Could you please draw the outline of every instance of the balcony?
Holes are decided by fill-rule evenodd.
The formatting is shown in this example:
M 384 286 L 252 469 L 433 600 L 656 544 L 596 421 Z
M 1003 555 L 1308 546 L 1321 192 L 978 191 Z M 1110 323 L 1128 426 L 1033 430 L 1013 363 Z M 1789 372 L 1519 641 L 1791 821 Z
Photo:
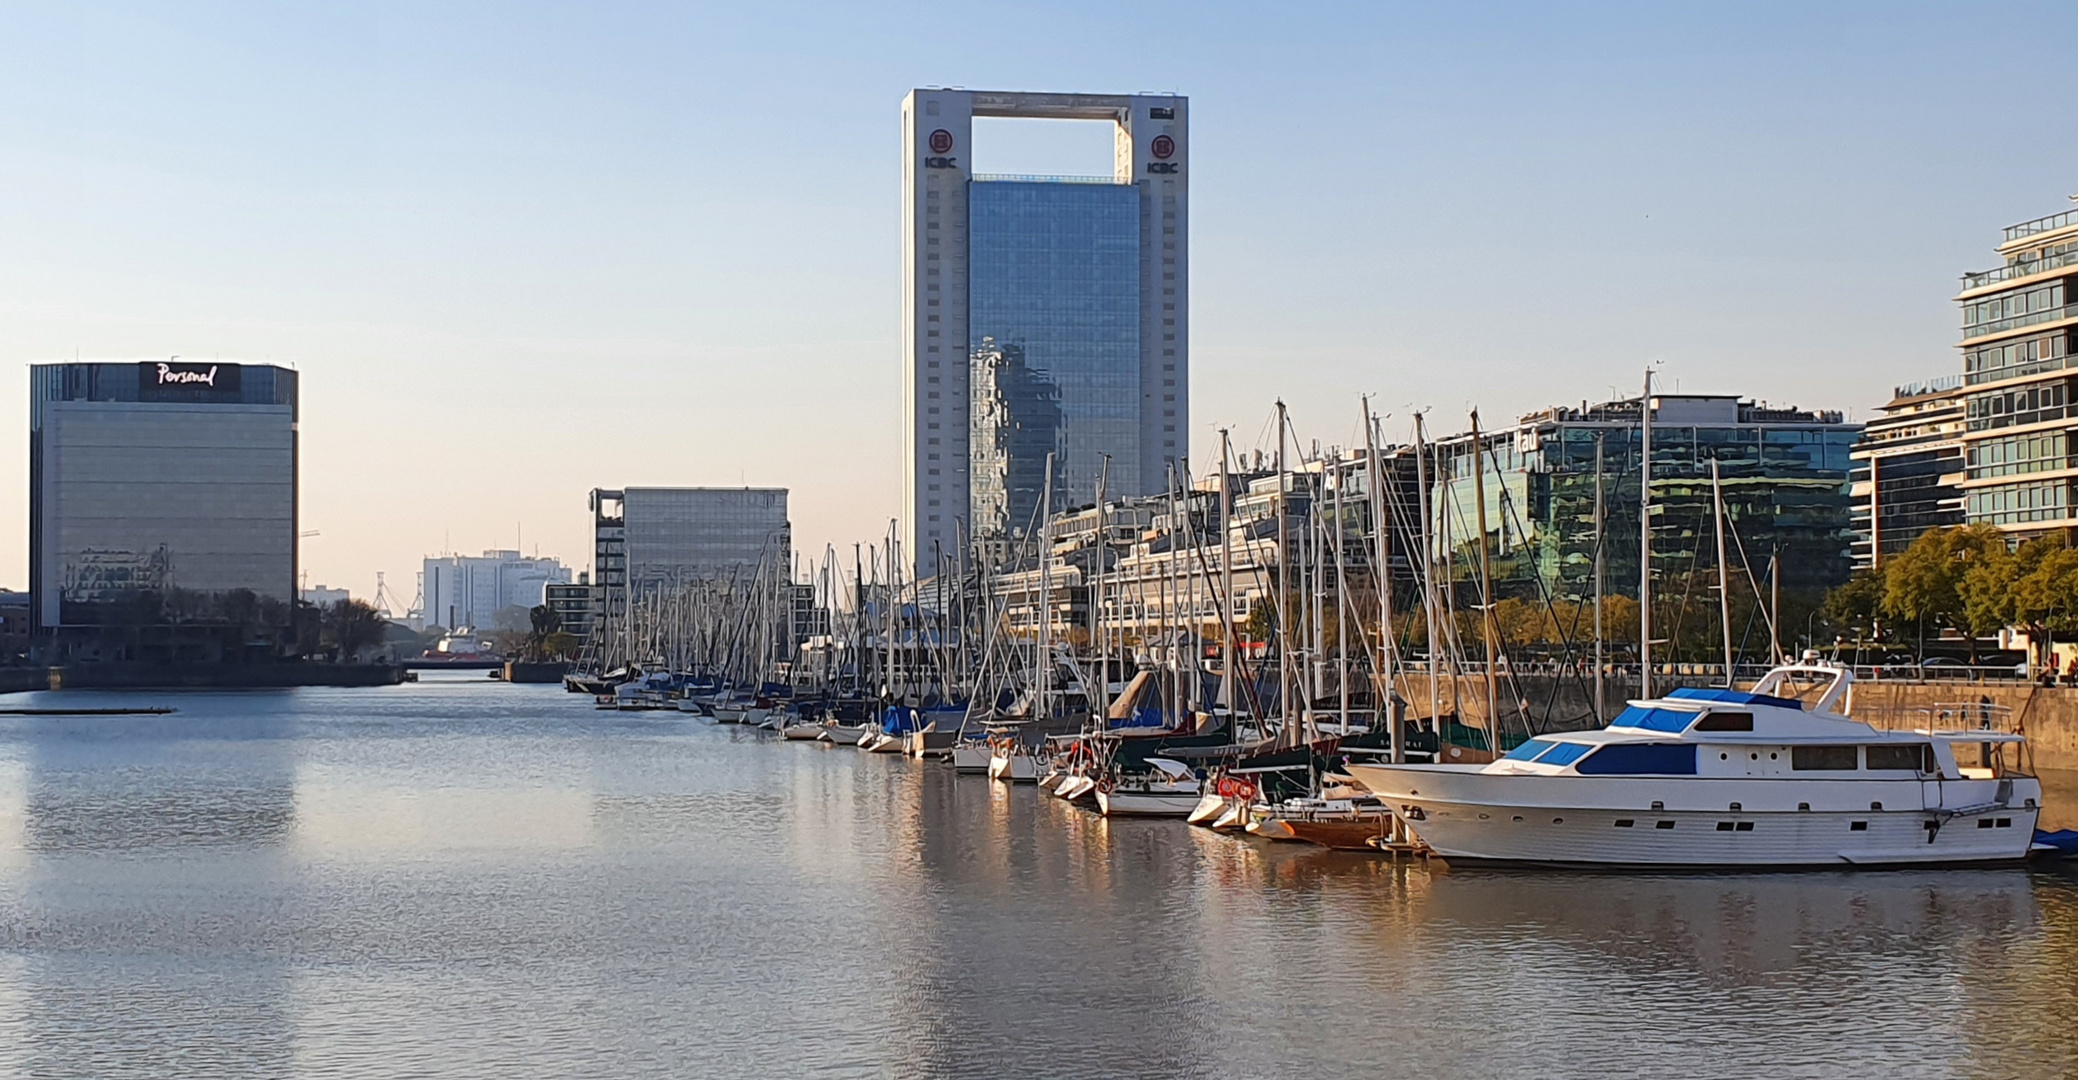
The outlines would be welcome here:
M 2053 270 L 2078 264 L 2078 249 L 2042 258 L 2020 260 L 1989 271 L 1963 274 L 1963 287 L 1965 292 L 1991 285 L 2014 280 Z
M 2004 240 L 2009 242 L 2026 237 L 2067 227 L 2078 223 L 2078 209 L 2074 209 L 2010 226 L 2004 229 Z
M 1967 340 L 1990 336 L 2020 328 L 2072 318 L 2078 318 L 2078 304 L 2068 304 L 2059 308 L 2053 308 L 1967 326 L 1962 329 L 1962 339 Z

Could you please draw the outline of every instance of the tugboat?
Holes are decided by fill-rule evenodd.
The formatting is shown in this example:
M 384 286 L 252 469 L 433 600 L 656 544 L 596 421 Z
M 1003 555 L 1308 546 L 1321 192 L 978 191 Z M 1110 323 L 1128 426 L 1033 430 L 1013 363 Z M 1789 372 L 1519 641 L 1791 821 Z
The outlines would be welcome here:
M 1349 763 L 1347 770 L 1381 798 L 1414 834 L 1445 860 L 1487 860 L 1535 864 L 1725 868 L 1942 865 L 2019 862 L 2029 855 L 2043 798 L 2023 734 L 1999 729 L 1992 708 L 1965 707 L 1915 730 L 1881 730 L 1842 712 L 1854 679 L 1850 671 L 1807 652 L 1801 662 L 1774 668 L 1750 691 L 1678 688 L 1664 697 L 1634 702 L 1602 730 L 1536 736 L 1489 765 Z M 1825 683 L 1813 704 L 1786 695 L 1792 682 Z

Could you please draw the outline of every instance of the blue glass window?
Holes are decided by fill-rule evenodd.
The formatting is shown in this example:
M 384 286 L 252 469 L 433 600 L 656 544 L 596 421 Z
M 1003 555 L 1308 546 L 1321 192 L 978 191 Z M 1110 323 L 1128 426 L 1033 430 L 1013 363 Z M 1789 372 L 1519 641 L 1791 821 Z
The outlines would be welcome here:
M 1587 744 L 1560 742 L 1536 759 L 1538 763 L 1559 766 L 1570 765 L 1593 749 L 1593 745 Z
M 1691 744 L 1616 743 L 1605 745 L 1579 763 L 1576 770 L 1583 775 L 1695 775 L 1697 771 L 1696 747 Z
M 1502 760 L 1530 761 L 1557 745 L 1553 740 L 1541 739 L 1531 739 L 1521 744 L 1503 756 Z
M 1026 367 L 1058 390 L 1064 491 L 1056 496 L 1057 506 L 1091 501 L 1105 454 L 1110 456 L 1114 492 L 1121 478 L 1141 476 L 1141 334 L 1140 311 L 1141 191 L 1130 184 L 978 181 L 969 185 L 969 350 L 979 348 L 983 338 L 1022 346 Z
M 1686 730 L 1699 714 L 1691 711 L 1666 709 L 1658 709 L 1630 706 L 1611 723 L 1611 727 L 1629 727 L 1668 733 L 1676 733 Z

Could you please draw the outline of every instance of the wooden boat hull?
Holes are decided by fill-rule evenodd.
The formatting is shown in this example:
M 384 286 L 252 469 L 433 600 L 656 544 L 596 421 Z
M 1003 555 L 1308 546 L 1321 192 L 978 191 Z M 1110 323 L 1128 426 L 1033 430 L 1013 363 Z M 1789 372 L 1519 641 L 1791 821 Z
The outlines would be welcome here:
M 1289 818 L 1275 819 L 1291 834 L 1290 838 L 1337 850 L 1377 852 L 1379 848 L 1372 844 L 1373 839 L 1391 836 L 1392 825 L 1389 815 L 1378 814 L 1346 819 L 1319 819 Z

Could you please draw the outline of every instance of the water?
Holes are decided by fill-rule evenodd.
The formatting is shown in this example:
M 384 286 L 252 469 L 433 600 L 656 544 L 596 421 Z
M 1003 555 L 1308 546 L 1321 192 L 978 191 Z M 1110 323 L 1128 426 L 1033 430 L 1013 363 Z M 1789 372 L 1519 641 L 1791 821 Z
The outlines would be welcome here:
M 893 757 L 771 740 L 667 713 L 601 713 L 560 690 L 456 679 L 383 690 L 14 696 L 0 704 L 176 704 L 172 717 L 0 718 L 0 1076 L 894 1077 L 1165 1077 L 2050 1076 L 2078 1071 L 2078 875 L 2023 871 L 1630 876 L 1457 870 L 1222 837 L 1169 821 L 1109 822 L 1036 795 Z

